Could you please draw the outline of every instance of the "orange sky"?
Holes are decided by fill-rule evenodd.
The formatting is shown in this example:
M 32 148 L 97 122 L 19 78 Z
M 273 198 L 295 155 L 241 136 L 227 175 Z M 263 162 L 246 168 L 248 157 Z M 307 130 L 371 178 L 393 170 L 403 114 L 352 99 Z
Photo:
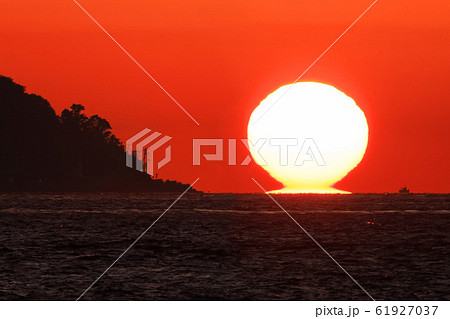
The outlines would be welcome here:
M 124 140 L 146 127 L 172 136 L 173 161 L 159 171 L 159 176 L 189 183 L 200 177 L 196 187 L 201 190 L 220 192 L 260 192 L 251 177 L 257 179 L 268 190 L 280 185 L 254 163 L 246 167 L 230 167 L 223 163 L 211 162 L 199 167 L 192 167 L 192 138 L 245 138 L 248 119 L 253 109 L 272 91 L 295 80 L 373 1 L 358 0 L 220 1 L 79 0 L 80 4 L 88 11 L 193 115 L 200 125 L 196 125 L 70 0 L 31 1 L 1 1 L 0 22 L 0 74 L 12 77 L 17 82 L 26 86 L 28 91 L 45 96 L 58 112 L 74 103 L 86 105 L 89 114 L 99 114 L 109 120 L 116 135 Z M 450 4 L 441 0 L 380 0 L 301 80 L 329 83 L 352 97 L 366 114 L 370 132 L 368 149 L 364 159 L 357 168 L 337 184 L 338 188 L 355 192 L 375 192 L 396 191 L 400 186 L 407 185 L 415 192 L 450 192 L 449 169 L 450 110 L 449 105 Z M 246 154 L 242 148 L 238 153 L 243 159 Z

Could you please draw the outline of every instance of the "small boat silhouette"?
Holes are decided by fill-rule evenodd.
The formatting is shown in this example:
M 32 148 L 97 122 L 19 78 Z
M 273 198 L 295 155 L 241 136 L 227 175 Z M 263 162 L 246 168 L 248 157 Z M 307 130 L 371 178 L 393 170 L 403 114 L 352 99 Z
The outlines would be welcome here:
M 401 194 L 409 194 L 410 192 L 410 191 L 406 186 L 401 188 L 400 188 L 398 192 Z

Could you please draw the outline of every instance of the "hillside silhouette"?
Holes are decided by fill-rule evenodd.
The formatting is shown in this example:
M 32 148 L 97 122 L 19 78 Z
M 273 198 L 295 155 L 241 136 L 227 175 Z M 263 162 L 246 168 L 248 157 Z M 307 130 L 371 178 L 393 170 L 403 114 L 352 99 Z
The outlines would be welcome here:
M 68 109 L 64 109 L 58 117 L 48 101 L 39 95 L 26 93 L 25 87 L 16 83 L 9 77 L 0 76 L 0 191 L 141 191 L 164 192 L 185 190 L 188 185 L 176 182 L 152 178 L 148 175 L 125 166 L 125 153 L 123 143 L 112 133 L 109 122 L 97 115 L 87 116 L 83 105 L 74 104 Z

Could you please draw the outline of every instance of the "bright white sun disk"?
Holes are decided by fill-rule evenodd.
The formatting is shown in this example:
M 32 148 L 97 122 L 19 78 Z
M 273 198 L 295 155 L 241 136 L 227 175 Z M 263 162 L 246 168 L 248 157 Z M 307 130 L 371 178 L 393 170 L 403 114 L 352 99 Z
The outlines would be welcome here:
M 273 192 L 290 193 L 346 193 L 331 187 L 349 173 L 363 158 L 368 142 L 368 125 L 363 112 L 352 99 L 332 86 L 314 82 L 301 82 L 293 85 L 286 85 L 281 87 L 264 99 L 251 115 L 248 126 L 249 149 L 256 163 L 262 166 L 273 177 L 284 184 L 284 189 Z M 257 143 L 260 139 L 265 139 L 265 144 Z M 288 151 L 282 155 L 283 148 Z

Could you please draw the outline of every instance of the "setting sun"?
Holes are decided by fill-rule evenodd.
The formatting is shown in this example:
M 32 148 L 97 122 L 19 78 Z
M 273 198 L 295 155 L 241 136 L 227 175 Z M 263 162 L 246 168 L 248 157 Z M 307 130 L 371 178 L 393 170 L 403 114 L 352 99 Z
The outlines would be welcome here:
M 368 142 L 368 125 L 363 112 L 356 104 L 354 100 L 332 86 L 314 82 L 303 82 L 292 85 L 284 85 L 266 97 L 251 115 L 248 126 L 249 149 L 256 163 L 263 167 L 271 176 L 283 183 L 284 188 L 272 192 L 279 193 L 348 193 L 331 187 L 337 182 L 347 175 L 363 158 Z

